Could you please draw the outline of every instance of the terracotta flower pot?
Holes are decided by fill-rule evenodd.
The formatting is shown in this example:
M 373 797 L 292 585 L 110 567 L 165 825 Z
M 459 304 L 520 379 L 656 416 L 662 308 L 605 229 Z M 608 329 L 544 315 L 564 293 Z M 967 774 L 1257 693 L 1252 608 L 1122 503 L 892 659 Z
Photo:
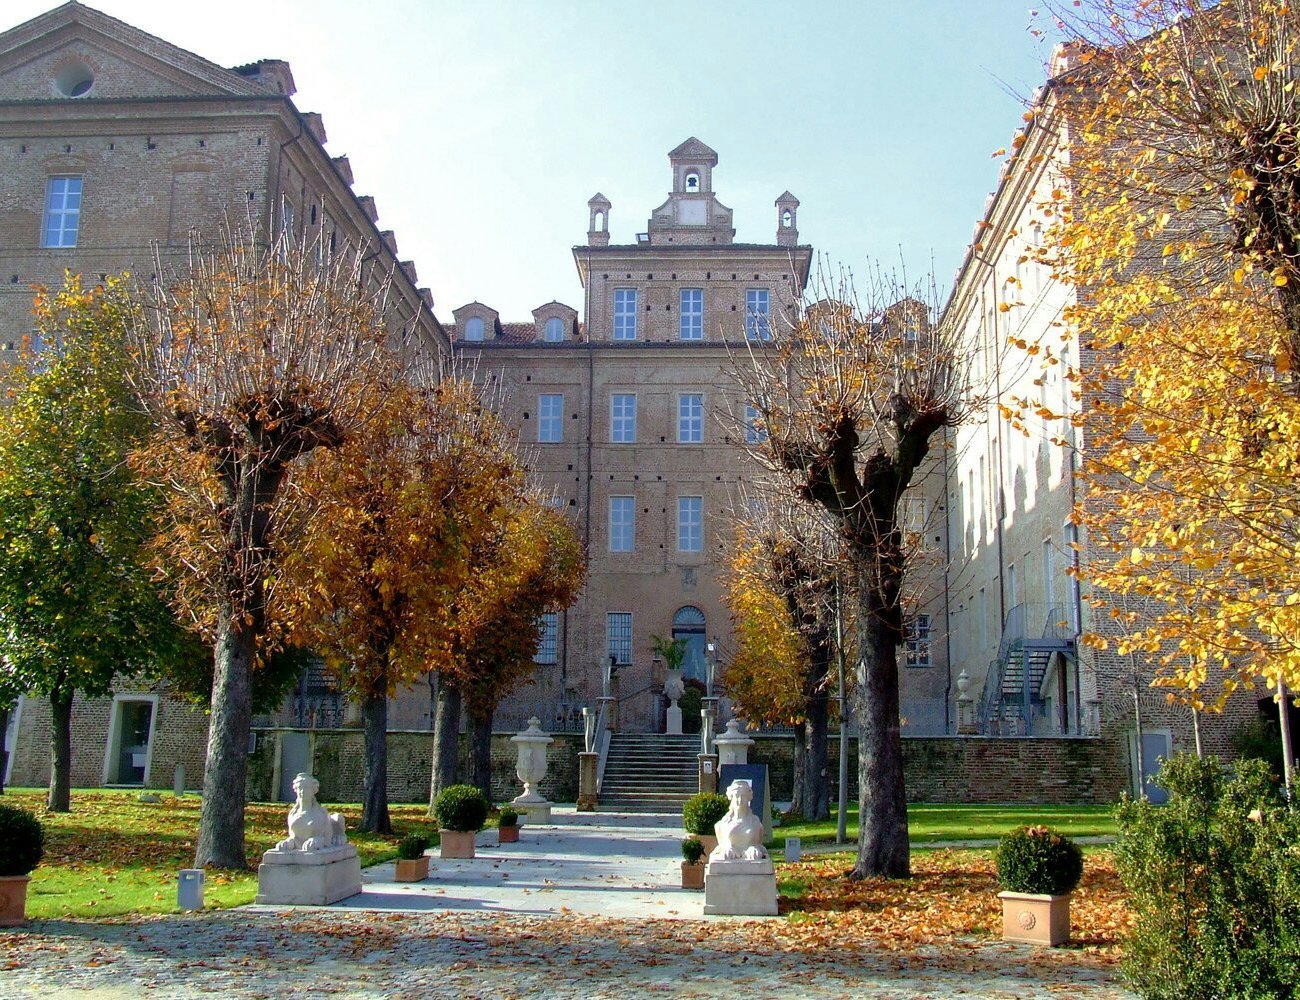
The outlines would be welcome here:
M 681 865 L 682 889 L 703 889 L 705 881 L 705 864 L 701 862 L 693 864 L 683 861 Z
M 1069 940 L 1070 921 L 1069 912 L 1070 895 L 1027 894 L 1003 891 L 998 894 L 1003 904 L 1003 940 L 1051 946 L 1062 944 Z
M 30 876 L 0 876 L 0 927 L 23 925 L 26 919 L 25 911 L 27 892 Z
M 713 850 L 717 845 L 717 839 L 715 835 L 707 835 L 699 834 L 695 836 L 700 840 L 703 845 L 705 850 L 704 857 L 706 861 Z
M 520 828 L 517 824 L 512 826 L 498 826 L 499 844 L 511 843 L 515 843 L 519 841 Z
M 444 859 L 471 859 L 475 857 L 475 841 L 476 833 L 472 831 L 453 831 L 441 830 L 440 835 L 440 857 Z
M 415 859 L 398 859 L 396 865 L 395 882 L 415 882 L 425 880 L 428 876 L 430 859 L 427 854 Z

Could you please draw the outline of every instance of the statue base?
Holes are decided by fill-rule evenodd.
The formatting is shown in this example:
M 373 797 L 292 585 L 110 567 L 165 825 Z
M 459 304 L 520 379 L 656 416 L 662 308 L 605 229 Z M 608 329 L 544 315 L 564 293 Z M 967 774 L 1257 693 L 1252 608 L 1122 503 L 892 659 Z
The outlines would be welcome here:
M 682 711 L 675 703 L 666 710 L 666 735 L 683 735 L 682 722 Z
M 705 898 L 703 910 L 705 915 L 773 916 L 778 915 L 776 877 L 773 864 L 770 858 L 759 860 L 710 861 L 705 870 Z
M 265 852 L 258 870 L 258 891 L 254 903 L 265 905 L 328 905 L 362 892 L 361 871 L 356 849 L 352 844 L 318 851 L 284 851 L 272 850 Z
M 530 796 L 522 795 L 511 801 L 511 806 L 532 824 L 537 825 L 549 825 L 551 821 L 551 815 L 552 803 L 539 796 Z

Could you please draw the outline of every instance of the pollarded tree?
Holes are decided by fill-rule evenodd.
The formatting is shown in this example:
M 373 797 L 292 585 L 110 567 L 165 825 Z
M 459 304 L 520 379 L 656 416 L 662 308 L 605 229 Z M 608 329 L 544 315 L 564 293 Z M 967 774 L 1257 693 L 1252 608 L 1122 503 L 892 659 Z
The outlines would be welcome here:
M 457 685 L 464 694 L 471 735 L 471 780 L 491 799 L 490 751 L 493 716 L 502 698 L 527 680 L 536 668 L 535 658 L 541 637 L 541 615 L 567 609 L 579 595 L 585 575 L 586 557 L 574 527 L 563 513 L 547 505 L 535 492 L 529 491 L 514 506 L 501 509 L 499 531 L 491 543 L 478 551 L 485 561 L 474 564 L 472 582 L 458 599 L 459 656 L 453 667 Z
M 364 272 L 365 252 L 345 250 L 327 255 L 284 239 L 264 247 L 227 238 L 223 245 L 194 247 L 188 268 L 172 276 L 160 266 L 131 337 L 140 362 L 135 376 L 139 392 L 161 429 L 140 463 L 170 491 L 161 560 L 177 607 L 198 625 L 215 649 L 208 747 L 196 865 L 245 868 L 244 813 L 252 674 L 273 622 L 269 607 L 280 572 L 278 532 L 287 506 L 307 501 L 287 483 L 292 466 L 315 449 L 339 448 L 364 427 L 381 400 L 371 389 L 394 364 L 385 327 L 385 279 Z
M 151 577 L 147 548 L 162 497 L 131 470 L 126 458 L 149 434 L 149 420 L 133 398 L 127 379 L 126 333 L 134 310 L 122 279 L 111 278 L 99 287 L 84 290 L 78 277 L 69 275 L 59 292 L 40 291 L 34 307 L 40 342 L 28 345 L 17 364 L 7 370 L 9 400 L 0 411 L 0 656 L 5 665 L 4 693 L 38 692 L 49 697 L 52 714 L 49 810 L 68 811 L 70 795 L 72 702 L 75 691 L 94 697 L 108 693 L 115 674 L 162 667 L 186 652 L 186 638 Z
M 900 514 L 901 503 L 943 429 L 957 424 L 967 411 L 965 372 L 947 334 L 931 328 L 928 309 L 916 299 L 904 296 L 896 284 L 877 274 L 873 277 L 869 300 L 861 300 L 845 280 L 833 300 L 805 310 L 790 329 L 773 330 L 772 341 L 753 344 L 748 362 L 735 365 L 735 375 L 749 404 L 756 409 L 767 439 L 750 450 L 772 472 L 785 477 L 795 498 L 825 510 L 843 539 L 857 622 L 853 716 L 859 730 L 860 828 L 854 876 L 907 877 L 911 872 L 900 726 L 898 649 L 904 640 L 903 592 L 909 551 Z

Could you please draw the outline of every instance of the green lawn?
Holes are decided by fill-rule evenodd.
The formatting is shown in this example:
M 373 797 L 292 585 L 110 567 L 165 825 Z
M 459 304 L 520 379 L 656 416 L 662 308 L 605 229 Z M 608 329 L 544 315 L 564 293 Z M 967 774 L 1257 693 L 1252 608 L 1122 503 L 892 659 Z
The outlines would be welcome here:
M 1117 831 L 1111 806 L 1066 806 L 956 805 L 912 804 L 908 808 L 910 838 L 913 844 L 996 838 L 1019 826 L 1042 823 L 1070 836 L 1114 835 Z M 829 821 L 784 823 L 774 831 L 776 847 L 783 849 L 785 837 L 801 837 L 803 844 L 834 842 L 836 833 L 835 809 L 832 805 L 832 817 Z M 851 844 L 856 841 L 858 809 L 856 804 L 850 804 L 848 812 L 848 837 Z
M 46 834 L 45 856 L 29 884 L 27 913 L 31 918 L 108 917 L 130 913 L 175 913 L 177 871 L 192 866 L 199 813 L 199 797 L 162 794 L 159 804 L 140 803 L 137 792 L 102 790 L 74 790 L 70 814 L 48 814 L 44 812 L 45 790 L 7 788 L 0 801 L 32 810 L 41 818 Z M 426 817 L 427 807 L 418 804 L 390 806 L 395 832 L 391 838 L 355 832 L 360 805 L 328 805 L 330 811 L 343 811 L 349 826 L 349 839 L 358 849 L 363 867 L 396 857 L 396 842 L 407 833 L 419 831 L 437 843 L 436 824 Z M 250 803 L 247 809 L 246 845 L 250 863 L 255 866 L 259 856 L 284 836 L 288 805 L 277 803 Z M 256 872 L 228 873 L 212 870 L 206 875 L 205 906 L 217 909 L 252 902 L 257 890 Z

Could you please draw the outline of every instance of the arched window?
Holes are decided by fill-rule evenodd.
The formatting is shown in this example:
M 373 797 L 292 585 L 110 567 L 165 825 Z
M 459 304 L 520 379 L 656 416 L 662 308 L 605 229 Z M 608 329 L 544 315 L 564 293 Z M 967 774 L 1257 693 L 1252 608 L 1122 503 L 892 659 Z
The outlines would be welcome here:
M 700 177 L 698 172 L 694 171 L 689 171 L 685 177 L 685 190 L 689 193 L 698 193 L 700 189 Z
M 464 339 L 467 341 L 483 341 L 485 328 L 484 319 L 477 317 L 469 319 L 466 323 L 464 333 Z
M 685 642 L 686 650 L 682 668 L 683 678 L 694 678 L 703 682 L 707 676 L 706 619 L 704 613 L 697 607 L 688 605 L 679 609 L 673 618 L 672 639 Z
M 781 224 L 783 228 L 788 228 L 792 225 L 793 217 L 792 212 L 788 209 L 783 211 L 781 218 Z
M 604 211 L 599 211 L 594 214 L 593 230 L 597 232 L 601 232 L 605 231 L 606 225 L 606 217 Z
M 564 321 L 558 317 L 552 317 L 546 321 L 544 328 L 544 340 L 547 342 L 562 342 L 564 339 Z

